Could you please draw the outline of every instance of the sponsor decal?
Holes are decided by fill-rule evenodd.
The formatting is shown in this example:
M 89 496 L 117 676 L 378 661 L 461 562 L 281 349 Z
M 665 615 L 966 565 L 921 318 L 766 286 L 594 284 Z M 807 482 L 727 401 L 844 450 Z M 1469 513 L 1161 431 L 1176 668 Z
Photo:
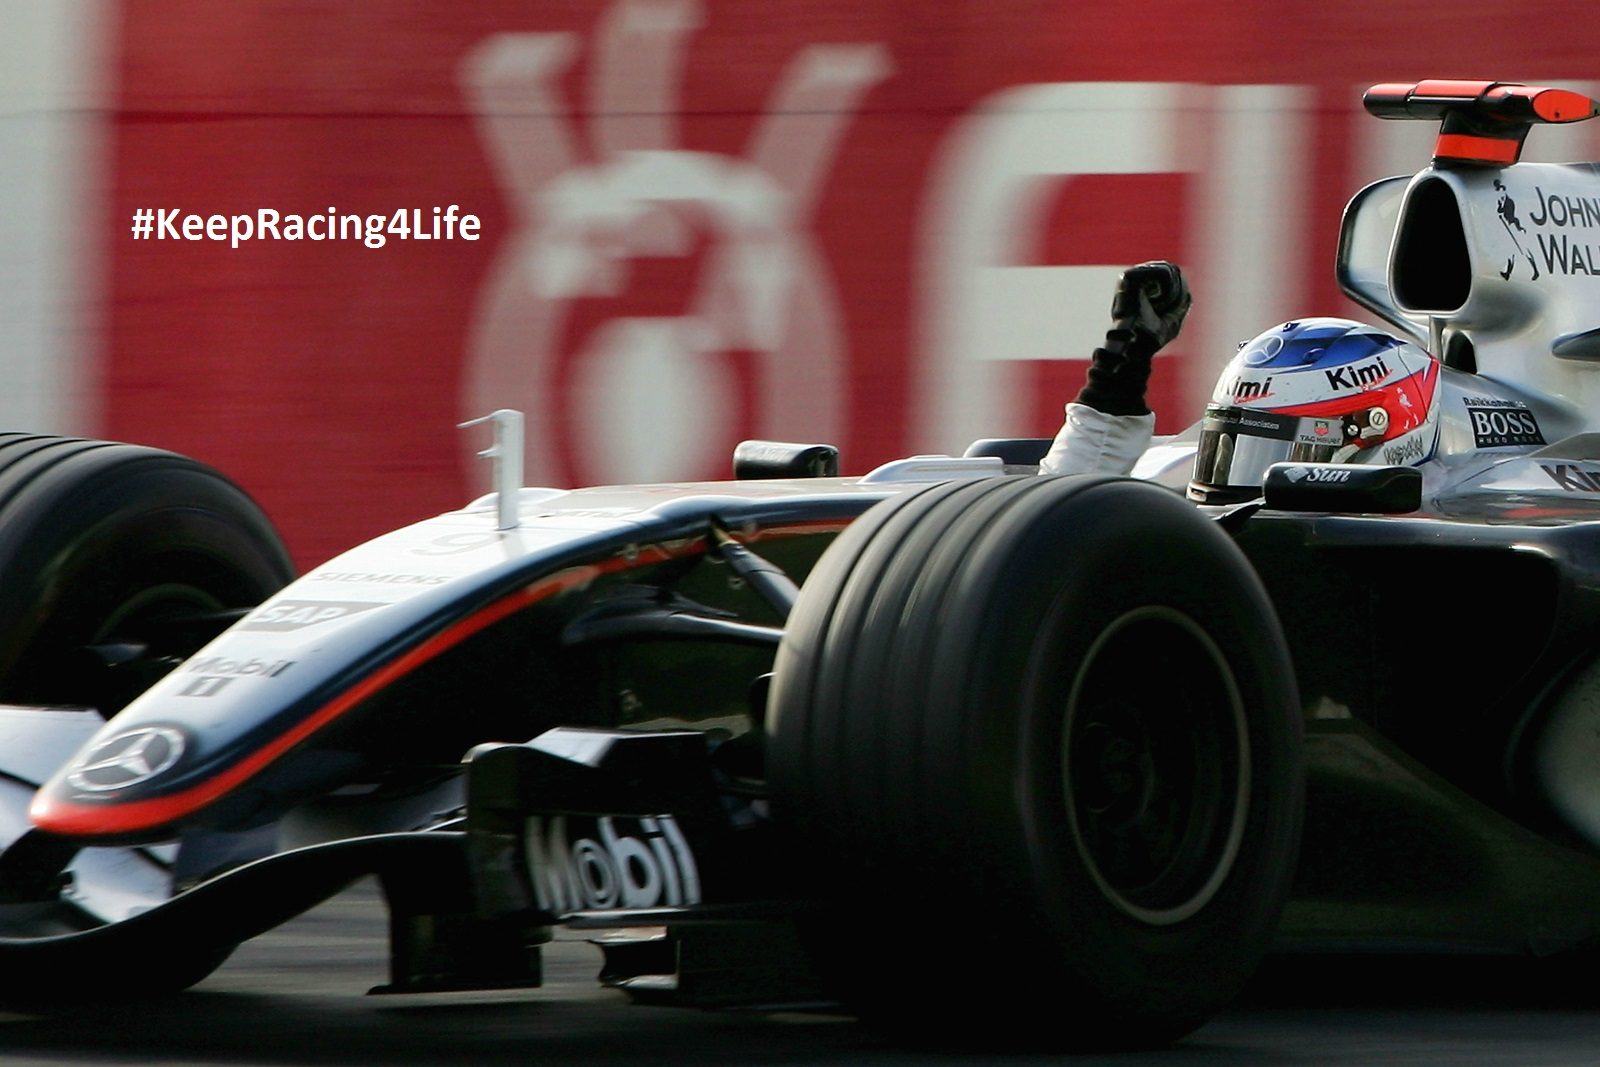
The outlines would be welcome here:
M 1269 412 L 1257 412 L 1244 409 L 1215 407 L 1207 409 L 1203 430 L 1240 434 L 1282 440 L 1294 440 L 1300 420 L 1295 417 L 1278 416 Z
M 1235 401 L 1266 399 L 1272 395 L 1271 386 L 1273 380 L 1271 376 L 1261 380 L 1247 380 L 1243 376 L 1238 376 L 1222 390 Z
M 1310 484 L 1343 484 L 1350 480 L 1353 472 L 1347 468 L 1337 468 L 1296 466 L 1288 469 L 1284 474 L 1291 482 L 1297 484 L 1304 481 Z
M 1382 454 L 1385 465 L 1408 465 L 1422 461 L 1424 450 L 1421 435 L 1411 434 L 1384 447 Z
M 501 541 L 501 535 L 497 533 L 464 532 L 444 535 L 434 538 L 425 546 L 411 549 L 412 554 L 424 556 L 436 556 L 460 554 L 498 545 Z
M 188 662 L 183 670 L 195 676 L 184 681 L 176 695 L 203 698 L 214 696 L 237 678 L 246 677 L 270 678 L 280 675 L 294 665 L 294 661 L 282 660 L 268 661 L 257 658 L 237 659 L 220 656 L 206 656 Z
M 1484 448 L 1530 445 L 1541 445 L 1546 443 L 1535 417 L 1527 407 L 1509 401 L 1469 397 L 1464 399 L 1477 447 Z
M 700 881 L 696 860 L 672 815 L 650 817 L 603 816 L 592 821 L 593 832 L 580 836 L 571 834 L 567 816 L 531 816 L 527 821 L 526 834 L 529 868 L 539 907 L 548 912 L 689 905 L 702 901 Z
M 77 789 L 88 792 L 110 792 L 144 782 L 168 770 L 179 760 L 185 749 L 184 735 L 173 727 L 151 726 L 129 730 L 97 744 L 84 755 L 67 777 L 68 783 Z
M 281 632 L 297 630 L 357 614 L 386 605 L 379 602 L 302 600 L 280 600 L 268 603 L 247 617 L 237 628 L 241 630 L 252 630 Z
M 1571 276 L 1581 274 L 1589 276 L 1600 274 L 1600 257 L 1597 253 L 1595 245 L 1573 241 L 1566 234 L 1550 235 L 1539 233 L 1537 239 L 1540 251 L 1548 272 Z
M 1535 258 L 1524 245 L 1518 234 L 1526 237 L 1527 231 L 1517 216 L 1515 202 L 1507 186 L 1496 178 L 1493 183 L 1497 193 L 1496 213 L 1512 243 L 1514 254 L 1508 255 L 1505 267 L 1499 272 L 1502 279 L 1509 279 L 1514 271 L 1520 257 L 1526 260 L 1531 270 L 1531 280 L 1538 280 L 1540 272 Z
M 1380 356 L 1365 364 L 1353 364 L 1324 370 L 1329 387 L 1342 390 L 1362 390 L 1379 383 L 1388 377 L 1390 371 L 1383 358 Z
M 1299 420 L 1294 439 L 1297 444 L 1334 447 L 1343 443 L 1342 423 L 1338 420 L 1303 418 Z
M 1565 463 L 1551 465 L 1540 463 L 1540 468 L 1554 483 L 1562 489 L 1569 492 L 1600 493 L 1600 471 Z
M 191 679 L 181 686 L 177 695 L 192 697 L 207 698 L 215 695 L 234 680 L 230 677 L 203 676 L 198 678 Z
M 1546 225 L 1557 228 L 1575 228 L 1594 229 L 1600 226 L 1600 197 L 1588 197 L 1566 196 L 1545 192 L 1541 187 L 1535 186 L 1535 206 L 1529 213 L 1529 220 L 1533 225 L 1542 227 Z
M 1496 211 L 1514 249 L 1507 257 L 1505 267 L 1499 271 L 1501 277 L 1508 280 L 1515 274 L 1521 261 L 1527 261 L 1531 282 L 1548 275 L 1600 276 L 1600 254 L 1593 240 L 1593 231 L 1600 228 L 1600 197 L 1568 195 L 1534 186 L 1531 208 L 1526 213 L 1527 223 L 1535 229 L 1529 242 L 1529 231 L 1518 217 L 1511 189 L 1497 178 L 1493 183 L 1497 193 Z
M 282 660 L 270 662 L 253 657 L 248 659 L 234 659 L 221 656 L 207 656 L 189 661 L 185 669 L 189 673 L 236 677 L 247 676 L 274 677 L 283 673 L 294 665 L 294 661 Z
M 323 571 L 311 575 L 309 580 L 336 583 L 340 583 L 432 586 L 442 584 L 449 580 L 447 576 L 398 573 L 346 572 L 334 571 Z
M 1284 338 L 1275 334 L 1267 337 L 1258 345 L 1245 353 L 1243 361 L 1246 366 L 1258 366 L 1269 362 L 1282 352 L 1284 345 Z M 1290 332 L 1298 324 L 1290 322 L 1279 328 L 1282 333 Z M 1240 342 L 1241 349 L 1249 342 Z

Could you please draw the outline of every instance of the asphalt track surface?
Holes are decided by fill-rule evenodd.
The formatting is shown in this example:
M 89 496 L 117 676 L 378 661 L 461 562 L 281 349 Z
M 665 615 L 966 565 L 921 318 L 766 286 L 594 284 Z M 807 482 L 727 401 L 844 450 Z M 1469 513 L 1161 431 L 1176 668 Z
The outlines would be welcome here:
M 581 941 L 559 942 L 546 951 L 546 986 L 525 992 L 382 997 L 363 995 L 386 978 L 385 914 L 372 887 L 360 885 L 278 930 L 245 945 L 213 976 L 183 996 L 45 1014 L 0 1013 L 0 1063 L 147 1063 L 225 1065 L 517 1064 L 521 1067 L 684 1065 L 930 1065 L 996 1063 L 1017 1067 L 1038 1063 L 1145 1065 L 1408 1064 L 1594 1065 L 1600 1061 L 1600 963 L 1555 966 L 1481 960 L 1402 961 L 1382 959 L 1270 962 L 1239 1004 L 1171 1050 L 1133 1054 L 1064 1056 L 907 1048 L 851 1020 L 829 1015 L 726 1013 L 637 1007 L 593 982 L 599 954 Z M 129 985 L 138 982 L 138 961 L 129 960 Z

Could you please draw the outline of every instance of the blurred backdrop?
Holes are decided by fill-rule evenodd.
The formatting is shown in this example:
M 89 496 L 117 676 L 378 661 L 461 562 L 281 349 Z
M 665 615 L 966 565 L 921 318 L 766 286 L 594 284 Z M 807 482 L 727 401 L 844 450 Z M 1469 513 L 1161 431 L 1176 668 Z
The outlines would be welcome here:
M 1331 269 L 1342 205 L 1367 180 L 1424 167 L 1434 130 L 1365 117 L 1359 92 L 1375 81 L 1457 76 L 1600 88 L 1600 7 L 1577 3 L 1289 2 L 1282 0 L 585 0 L 368 0 L 0 0 L 0 428 L 112 436 L 190 452 L 228 471 L 265 504 L 306 566 L 390 526 L 457 506 L 486 489 L 488 473 L 456 422 L 507 405 L 527 413 L 529 485 L 726 477 L 732 444 L 751 436 L 836 443 L 855 474 L 899 454 L 958 450 L 976 436 L 1053 434 L 1101 331 L 1119 267 L 1155 256 L 1182 262 L 1197 296 L 1187 333 L 1159 362 L 1152 393 L 1163 433 L 1188 424 L 1237 342 L 1288 316 L 1350 312 Z M 225 243 L 132 239 L 132 212 L 381 214 L 454 205 L 482 220 L 480 240 Z M 1598 158 L 1599 123 L 1533 133 L 1529 158 Z

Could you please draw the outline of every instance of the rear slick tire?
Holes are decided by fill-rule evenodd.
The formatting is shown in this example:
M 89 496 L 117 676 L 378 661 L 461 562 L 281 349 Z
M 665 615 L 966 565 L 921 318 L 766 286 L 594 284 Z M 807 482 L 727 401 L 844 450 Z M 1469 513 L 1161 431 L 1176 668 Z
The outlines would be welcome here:
M 879 504 L 844 532 L 815 567 L 786 626 L 769 699 L 769 773 L 775 819 L 791 833 L 802 880 L 829 905 L 828 920 L 805 927 L 821 975 L 858 1012 L 923 1033 L 1065 1047 L 1145 1047 L 1169 1042 L 1198 1026 L 1236 994 L 1263 954 L 1280 914 L 1297 855 L 1304 785 L 1300 708 L 1281 628 L 1257 577 L 1228 536 L 1169 490 L 1132 480 L 1081 477 L 1004 479 L 944 484 Z

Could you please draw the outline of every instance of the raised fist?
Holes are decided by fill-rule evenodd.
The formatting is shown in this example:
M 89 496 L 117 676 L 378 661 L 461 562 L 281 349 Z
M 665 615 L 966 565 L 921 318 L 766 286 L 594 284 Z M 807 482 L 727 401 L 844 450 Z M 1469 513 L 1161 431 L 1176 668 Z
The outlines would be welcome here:
M 1123 272 L 1112 303 L 1113 329 L 1127 329 L 1153 352 L 1165 346 L 1178 336 L 1191 303 L 1191 294 L 1180 269 L 1169 261 L 1153 261 L 1136 265 Z

